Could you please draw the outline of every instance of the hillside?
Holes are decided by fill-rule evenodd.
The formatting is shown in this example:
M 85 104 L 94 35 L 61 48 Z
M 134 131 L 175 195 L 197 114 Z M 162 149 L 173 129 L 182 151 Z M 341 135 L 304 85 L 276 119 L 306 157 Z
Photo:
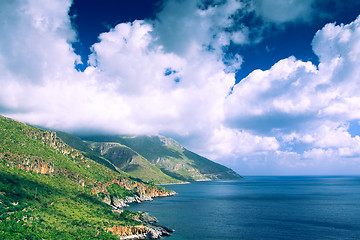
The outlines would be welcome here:
M 117 167 L 131 175 L 133 171 L 127 168 L 126 163 L 137 160 L 134 158 L 141 158 L 143 163 L 138 165 L 138 167 L 149 166 L 145 164 L 145 160 L 153 166 L 156 166 L 162 173 L 178 181 L 220 180 L 223 179 L 240 179 L 241 177 L 232 170 L 224 166 L 214 162 L 188 150 L 172 139 L 161 136 L 88 136 L 83 138 L 85 140 L 82 144 L 87 144 L 88 148 L 110 161 Z M 147 179 L 155 178 L 156 176 L 147 171 Z M 141 174 L 136 175 L 141 178 Z M 162 183 L 167 183 L 163 181 Z
M 121 171 L 104 158 L 96 158 L 97 162 L 85 156 L 80 152 L 64 143 L 55 132 L 41 130 L 7 118 L 0 116 L 0 239 L 119 239 L 119 235 L 125 236 L 136 234 L 151 237 L 157 236 L 159 230 L 141 221 L 142 217 L 141 213 L 133 213 L 119 209 L 127 202 L 149 200 L 154 197 L 174 195 L 174 193 L 155 185 L 146 183 L 129 178 L 129 175 Z M 83 142 L 78 139 L 79 147 Z
M 86 142 L 75 136 L 62 132 L 57 132 L 57 134 L 63 141 L 82 152 L 86 156 L 112 169 L 116 169 L 128 173 L 131 177 L 139 179 L 143 181 L 157 183 L 180 183 L 181 181 L 170 176 L 164 173 L 157 167 L 135 151 L 124 145 L 114 142 Z

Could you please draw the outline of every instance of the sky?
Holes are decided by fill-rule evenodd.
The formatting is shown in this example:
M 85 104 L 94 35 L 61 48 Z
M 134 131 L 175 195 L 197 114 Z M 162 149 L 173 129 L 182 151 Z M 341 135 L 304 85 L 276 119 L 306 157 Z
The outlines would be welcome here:
M 360 174 L 360 1 L 310 0 L 166 0 L 136 1 L 96 0 L 2 0 L 0 6 L 0 114 L 20 121 L 50 129 L 67 131 L 78 135 L 93 134 L 159 134 L 173 138 L 189 149 L 233 169 L 242 175 L 337 175 Z

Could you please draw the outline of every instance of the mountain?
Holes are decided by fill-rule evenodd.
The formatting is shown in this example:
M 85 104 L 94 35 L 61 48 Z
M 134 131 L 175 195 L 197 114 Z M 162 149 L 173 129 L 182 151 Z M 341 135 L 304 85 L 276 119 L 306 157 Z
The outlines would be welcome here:
M 181 181 L 170 176 L 161 171 L 158 167 L 151 163 L 142 156 L 127 146 L 114 142 L 96 142 L 84 141 L 77 137 L 63 132 L 57 132 L 57 135 L 66 143 L 82 152 L 85 156 L 113 169 L 126 172 L 132 177 L 143 181 L 157 183 L 180 183 Z
M 162 187 L 136 180 L 104 158 L 95 155 L 89 158 L 60 139 L 55 132 L 38 129 L 19 122 L 0 116 L 0 239 L 117 239 L 121 236 L 136 235 L 148 238 L 155 238 L 168 232 L 151 224 L 151 219 L 143 213 L 136 213 L 120 210 L 126 203 L 139 202 L 161 196 L 172 196 L 174 192 L 169 191 Z M 87 151 L 88 145 L 81 140 L 72 137 L 74 145 Z
M 240 179 L 241 177 L 232 170 L 188 150 L 172 139 L 161 136 L 92 136 L 82 137 L 83 140 L 81 144 L 73 144 L 74 140 L 67 134 L 67 140 L 65 136 L 63 140 L 73 147 L 86 152 L 106 159 L 120 169 L 128 173 L 132 176 L 139 178 L 145 181 L 153 181 L 156 183 L 174 183 L 182 181 L 217 180 L 228 179 Z M 62 138 L 62 133 L 58 135 Z

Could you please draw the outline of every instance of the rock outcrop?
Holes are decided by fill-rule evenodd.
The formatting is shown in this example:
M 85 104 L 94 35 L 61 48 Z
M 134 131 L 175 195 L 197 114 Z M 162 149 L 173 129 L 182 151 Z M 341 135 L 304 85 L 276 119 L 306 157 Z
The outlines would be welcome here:
M 35 156 L 31 156 L 15 154 L 11 153 L 3 153 L 5 154 L 0 154 L 0 160 L 4 159 L 9 167 L 16 167 L 25 171 L 30 172 L 51 175 L 54 171 L 54 162 L 52 161 L 44 160 L 43 158 Z
M 130 178 L 123 172 L 102 165 L 100 160 L 94 162 L 84 151 L 75 149 L 69 146 L 58 137 L 56 133 L 35 128 L 0 116 L 0 170 L 3 188 L 0 194 L 3 198 L 0 202 L 5 208 L 2 221 L 10 221 L 5 223 L 11 230 L 16 225 L 30 233 L 38 236 L 47 236 L 58 233 L 58 225 L 62 229 L 67 228 L 71 229 L 62 238 L 77 236 L 88 239 L 93 238 L 93 230 L 98 229 L 97 236 L 101 233 L 106 237 L 112 232 L 125 239 L 136 238 L 157 238 L 170 233 L 166 229 L 156 226 L 156 219 L 149 216 L 139 217 L 139 221 L 134 221 L 130 218 L 139 214 L 121 210 L 128 204 L 134 202 L 151 201 L 154 197 L 171 196 L 175 193 L 153 184 L 148 184 L 135 178 Z M 21 222 L 35 219 L 24 214 L 32 214 L 49 216 L 50 222 L 37 218 L 41 223 L 46 222 L 45 228 L 39 231 L 35 230 L 38 223 L 24 226 Z M 112 213 L 109 208 L 97 201 L 93 194 L 116 210 Z M 96 207 L 97 211 L 87 211 L 87 207 Z M 76 221 L 67 222 L 75 216 Z M 46 228 L 46 232 L 42 235 L 42 231 Z M 39 209 L 38 206 L 48 206 Z M 105 230 L 104 224 L 108 227 Z
M 163 197 L 172 196 L 176 194 L 174 191 L 170 191 L 158 186 L 153 185 L 153 186 L 125 178 L 121 178 L 116 180 L 111 181 L 104 184 L 98 183 L 92 188 L 91 192 L 93 195 L 104 194 L 103 200 L 106 204 L 110 205 L 115 209 L 120 209 L 127 206 L 131 203 L 140 203 L 144 201 L 152 201 L 156 197 Z M 123 199 L 118 196 L 110 195 L 107 188 L 114 184 L 120 187 L 133 193 L 133 196 L 127 196 Z
M 55 132 L 35 130 L 23 129 L 23 133 L 24 133 L 31 138 L 36 140 L 40 140 L 42 142 L 46 145 L 54 149 L 64 155 L 70 156 L 72 159 L 76 159 L 80 161 L 85 161 L 85 157 L 78 151 L 66 144 L 57 136 Z
M 25 171 L 35 173 L 46 174 L 50 175 L 54 173 L 55 169 L 55 165 L 53 161 L 37 156 L 35 156 L 6 152 L 0 155 L 0 160 L 4 159 L 10 167 L 16 167 Z M 81 161 L 86 161 L 83 155 L 76 150 L 64 143 L 61 139 L 57 137 L 55 132 L 45 131 L 40 130 L 36 129 L 31 130 L 29 129 L 22 129 L 23 133 L 32 139 L 36 140 L 40 140 L 43 144 L 52 148 L 64 155 L 69 156 L 74 160 Z M 84 185 L 85 182 L 83 180 L 79 180 L 79 185 Z
M 142 226 L 114 226 L 110 228 L 107 229 L 116 235 L 123 236 L 140 235 L 147 234 L 149 231 L 146 227 L 141 225 Z
M 120 236 L 120 239 L 157 239 L 163 236 L 170 236 L 174 230 L 170 228 L 163 226 L 157 224 L 157 219 L 148 215 L 147 213 L 143 212 L 138 212 L 133 219 L 142 223 L 142 225 L 138 226 L 114 226 L 107 229 L 115 234 Z

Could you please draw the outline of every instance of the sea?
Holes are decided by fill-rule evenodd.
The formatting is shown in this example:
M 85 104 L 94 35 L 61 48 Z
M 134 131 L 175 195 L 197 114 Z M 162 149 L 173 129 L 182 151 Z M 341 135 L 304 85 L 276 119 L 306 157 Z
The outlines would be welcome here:
M 172 236 L 163 238 L 167 240 L 238 240 L 243 239 L 247 240 L 270 239 L 308 239 L 325 240 L 360 239 L 360 176 L 312 177 L 300 177 L 246 177 L 242 180 L 230 181 L 214 181 L 175 185 L 167 185 L 166 188 L 176 191 L 177 195 L 171 197 L 157 198 L 153 201 L 139 204 L 133 204 L 127 209 L 133 211 L 144 211 L 157 218 L 159 224 L 175 229 Z

